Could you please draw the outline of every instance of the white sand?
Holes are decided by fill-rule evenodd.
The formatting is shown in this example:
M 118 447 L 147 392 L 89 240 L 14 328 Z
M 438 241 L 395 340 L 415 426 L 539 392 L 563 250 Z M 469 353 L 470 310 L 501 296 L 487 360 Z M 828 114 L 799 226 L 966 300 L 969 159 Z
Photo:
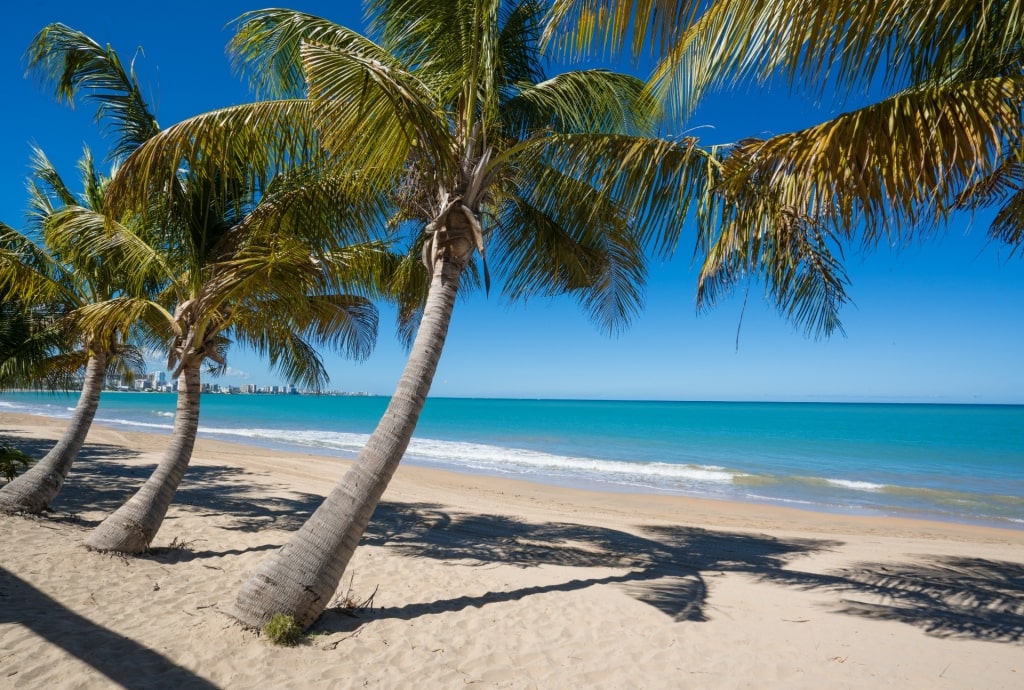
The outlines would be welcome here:
M 127 559 L 88 552 L 81 543 L 87 531 L 134 491 L 156 462 L 167 437 L 95 428 L 51 514 L 41 519 L 0 516 L 0 688 L 462 688 L 1024 688 L 1024 530 L 997 530 L 950 524 L 816 514 L 747 504 L 644 495 L 600 494 L 409 467 L 401 467 L 346 574 L 338 596 L 373 603 L 363 612 L 326 611 L 300 647 L 277 648 L 224 615 L 240 583 L 272 547 L 280 545 L 343 473 L 345 463 L 334 459 L 201 440 L 176 501 L 148 557 Z M 0 436 L 55 439 L 63 422 L 2 413 Z

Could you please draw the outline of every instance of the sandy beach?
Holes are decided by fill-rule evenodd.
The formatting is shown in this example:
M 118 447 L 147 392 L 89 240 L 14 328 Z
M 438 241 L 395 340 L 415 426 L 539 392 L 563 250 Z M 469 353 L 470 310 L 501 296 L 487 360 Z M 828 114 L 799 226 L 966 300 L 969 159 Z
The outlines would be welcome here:
M 399 470 L 346 574 L 336 600 L 298 647 L 278 647 L 224 615 L 242 581 L 269 550 L 281 545 L 343 474 L 345 461 L 200 439 L 190 469 L 149 556 L 130 559 L 88 552 L 83 536 L 136 489 L 158 459 L 167 437 L 95 427 L 52 512 L 40 519 L 0 515 L 0 688 L 458 688 L 1020 688 L 1024 682 L 1024 530 L 813 513 L 759 505 L 652 495 L 595 493 L 407 466 Z M 0 435 L 40 457 L 64 427 L 61 420 L 2 413 Z

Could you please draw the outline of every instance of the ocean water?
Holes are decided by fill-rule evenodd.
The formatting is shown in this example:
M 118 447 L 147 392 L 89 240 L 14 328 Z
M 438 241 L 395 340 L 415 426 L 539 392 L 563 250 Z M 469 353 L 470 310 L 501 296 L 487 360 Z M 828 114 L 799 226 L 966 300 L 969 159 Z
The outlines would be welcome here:
M 768 503 L 819 511 L 915 517 L 1024 528 L 1024 406 L 958 405 L 589 401 L 429 398 L 404 462 L 590 489 L 677 494 Z M 278 448 L 295 448 L 348 458 L 354 457 L 378 421 L 389 400 L 383 397 L 205 394 L 201 401 L 200 435 Z M 176 396 L 168 393 L 103 393 L 96 421 L 109 426 L 161 433 L 171 432 Z M 76 401 L 76 396 L 28 393 L 0 394 L 0 410 L 67 418 Z

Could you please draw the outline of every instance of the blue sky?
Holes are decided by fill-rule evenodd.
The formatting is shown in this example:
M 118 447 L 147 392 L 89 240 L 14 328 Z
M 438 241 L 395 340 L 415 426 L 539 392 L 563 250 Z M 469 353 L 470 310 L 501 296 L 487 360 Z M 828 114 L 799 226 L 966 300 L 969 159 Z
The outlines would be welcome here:
M 854 303 L 842 315 L 847 334 L 818 342 L 804 337 L 763 302 L 753 287 L 740 325 L 742 294 L 709 313 L 695 314 L 694 277 L 686 247 L 674 263 L 652 265 L 645 310 L 627 331 L 612 339 L 598 331 L 569 299 L 541 300 L 509 305 L 498 294 L 474 295 L 458 303 L 432 396 L 711 400 L 802 400 L 1024 403 L 1024 367 L 1019 362 L 1024 298 L 1024 259 L 985 242 L 985 217 L 955 219 L 937 240 L 896 251 L 881 250 L 865 256 L 853 248 L 846 256 Z M 75 165 L 87 141 L 98 158 L 107 152 L 86 103 L 71 111 L 24 75 L 23 53 L 34 35 L 49 22 L 60 21 L 116 49 L 125 61 L 135 54 L 135 68 L 163 127 L 203 111 L 250 100 L 244 84 L 231 72 L 224 48 L 231 34 L 226 25 L 242 13 L 265 5 L 227 0 L 154 4 L 114 1 L 98 6 L 80 2 L 19 3 L 0 25 L 0 88 L 4 94 L 2 160 L 0 164 L 0 220 L 22 227 L 30 141 L 41 146 L 69 182 L 76 179 Z M 823 119 L 802 99 L 750 90 L 740 95 L 711 97 L 690 123 L 705 143 L 723 143 L 747 136 L 784 132 Z M 368 360 L 358 364 L 327 354 L 332 389 L 390 394 L 407 356 L 390 331 L 392 313 L 384 311 L 378 348 Z M 230 373 L 220 383 L 282 383 L 252 354 L 236 350 L 229 355 Z M 355 3 L 295 2 L 285 4 L 356 28 L 361 23 Z

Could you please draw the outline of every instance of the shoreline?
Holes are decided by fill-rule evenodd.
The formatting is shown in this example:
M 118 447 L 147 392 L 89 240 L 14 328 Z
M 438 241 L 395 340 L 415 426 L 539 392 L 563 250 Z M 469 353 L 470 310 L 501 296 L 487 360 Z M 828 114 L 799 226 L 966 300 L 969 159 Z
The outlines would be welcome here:
M 399 468 L 340 585 L 335 603 L 361 603 L 356 608 L 329 607 L 302 645 L 276 648 L 226 615 L 239 585 L 271 550 L 281 546 L 341 477 L 347 460 L 200 438 L 193 460 L 149 556 L 126 559 L 87 551 L 83 536 L 141 485 L 167 443 L 164 435 L 94 426 L 53 511 L 40 519 L 0 515 L 0 668 L 12 687 L 106 687 L 193 688 L 308 687 L 333 688 L 479 685 L 486 688 L 687 688 L 954 687 L 1017 688 L 1024 668 L 1024 531 L 907 519 L 824 514 L 759 504 L 648 494 L 610 494 L 405 465 Z M 63 420 L 0 412 L 0 436 L 31 439 L 33 451 L 45 450 L 64 428 Z
M 401 466 L 476 477 L 487 477 L 503 481 L 520 481 L 530 485 L 591 492 L 605 496 L 616 495 L 658 496 L 688 500 L 720 502 L 730 504 L 762 506 L 767 509 L 788 509 L 819 516 L 847 516 L 886 520 L 903 520 L 1024 531 L 1024 520 L 1008 517 L 969 515 L 965 513 L 944 513 L 937 509 L 902 507 L 897 504 L 843 503 L 785 498 L 769 495 L 757 495 L 736 490 L 719 494 L 650 485 L 619 483 L 594 477 L 537 473 L 504 473 L 498 470 L 450 462 L 433 458 L 415 456 L 414 447 L 416 438 Z M 320 456 L 345 462 L 355 458 L 356 451 L 343 450 L 329 446 L 318 447 L 272 437 L 248 436 L 222 430 L 204 431 L 201 427 L 197 440 L 213 441 L 299 456 Z M 173 424 L 145 424 L 110 421 L 95 424 L 116 431 L 167 436 L 173 432 Z M 0 431 L 4 418 L 25 415 L 32 419 L 51 420 L 63 424 L 66 418 L 0 410 Z

